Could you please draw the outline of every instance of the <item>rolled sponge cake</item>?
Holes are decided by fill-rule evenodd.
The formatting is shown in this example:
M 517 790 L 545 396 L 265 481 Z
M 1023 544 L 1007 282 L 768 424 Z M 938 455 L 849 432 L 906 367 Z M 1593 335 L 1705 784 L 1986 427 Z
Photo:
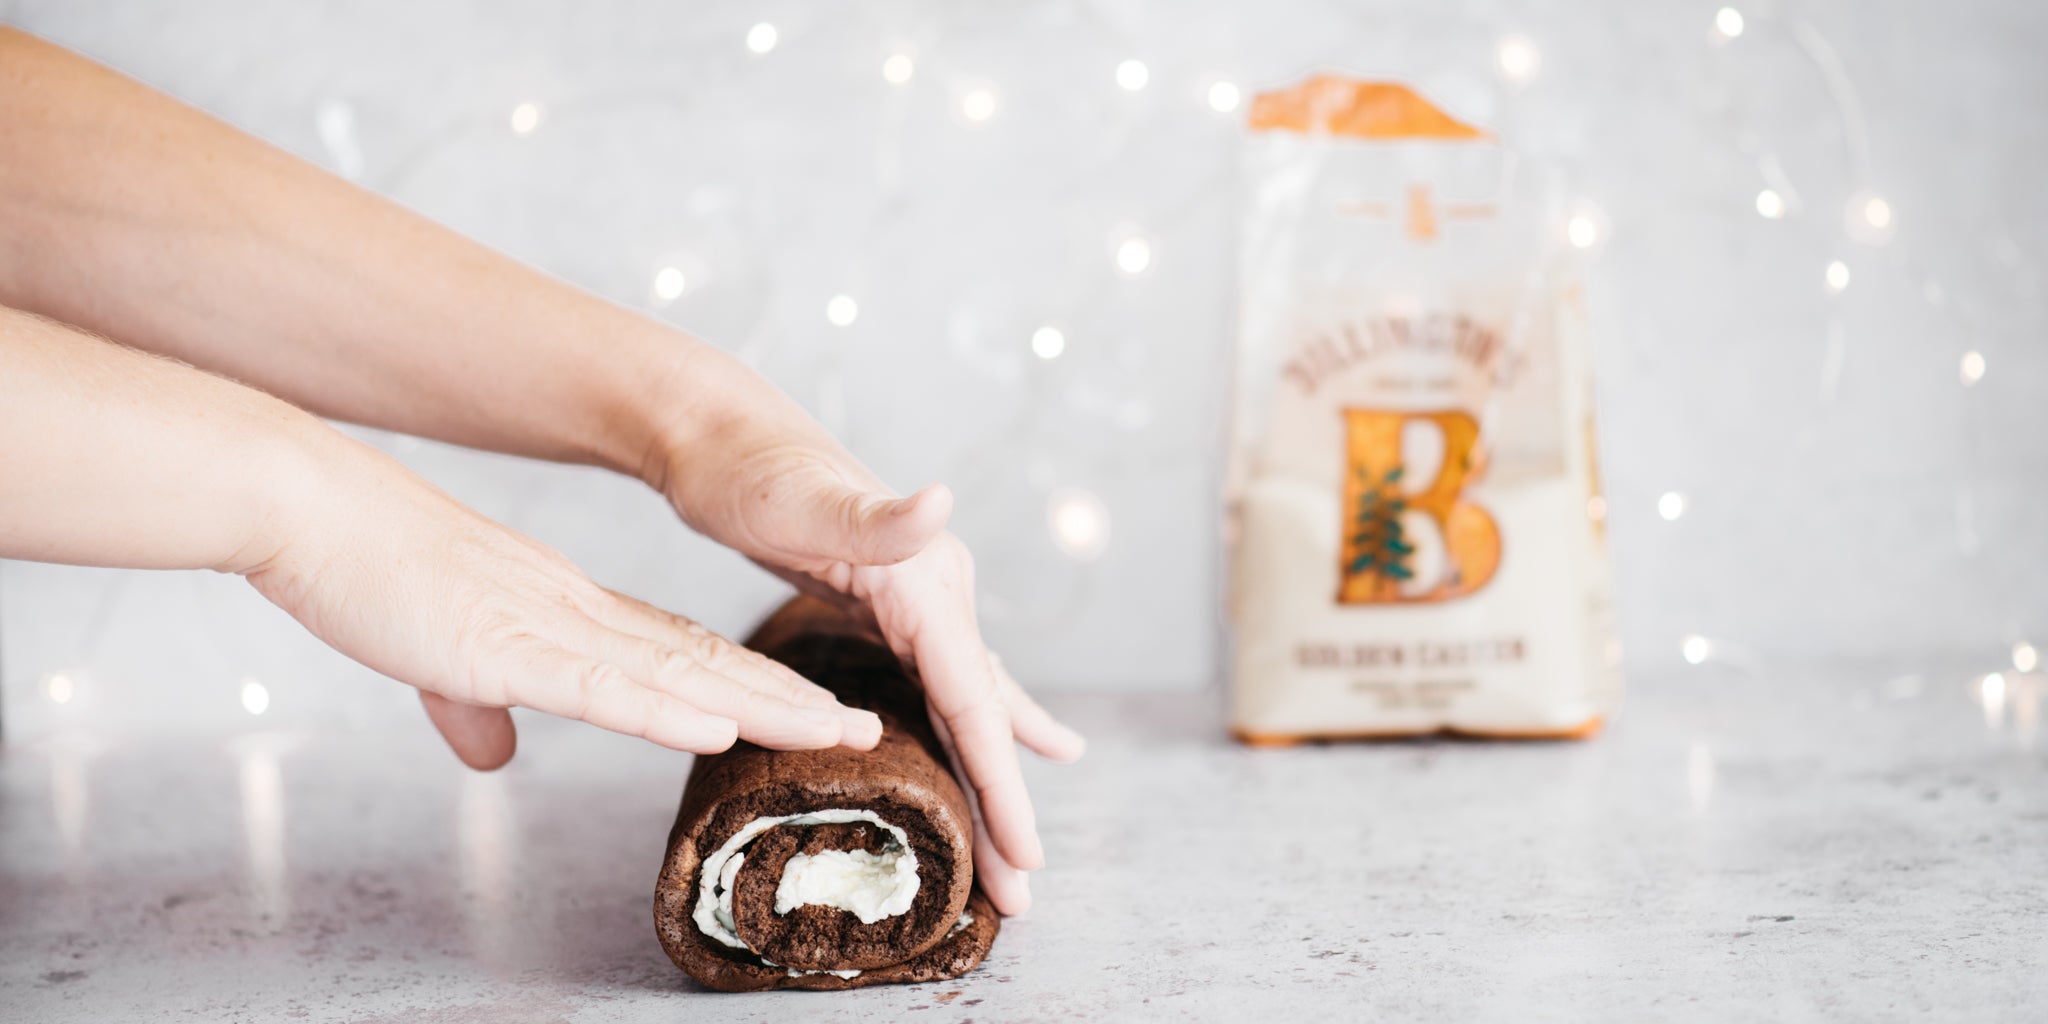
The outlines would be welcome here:
M 689 776 L 657 886 L 654 910 L 658 935 L 671 960 L 701 983 L 724 992 L 788 988 L 835 989 L 951 978 L 974 968 L 988 954 L 1000 918 L 973 884 L 970 808 L 930 723 L 921 691 L 886 645 L 860 624 L 820 601 L 798 597 L 768 618 L 748 644 L 834 692 L 843 703 L 875 712 L 883 721 L 883 736 L 875 750 L 770 751 L 744 742 L 721 754 L 699 758 Z

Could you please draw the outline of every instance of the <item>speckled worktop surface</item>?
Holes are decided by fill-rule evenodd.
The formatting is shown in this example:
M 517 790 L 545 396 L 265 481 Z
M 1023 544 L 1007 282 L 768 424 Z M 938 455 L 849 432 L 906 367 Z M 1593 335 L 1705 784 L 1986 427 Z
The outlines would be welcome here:
M 48 1022 L 132 1020 L 706 1021 L 807 1018 L 910 1021 L 1433 1019 L 1457 1020 L 2048 1019 L 2048 747 L 2034 738 L 2044 681 L 2012 675 L 1991 695 L 1976 677 L 1838 671 L 1741 672 L 1713 667 L 1639 681 L 1606 736 L 1584 745 L 1407 744 L 1248 751 L 1221 740 L 1213 696 L 1074 697 L 1050 702 L 1093 737 L 1092 755 L 1079 766 L 1029 765 L 1050 856 L 1029 918 L 1009 921 L 983 969 L 955 982 L 839 993 L 714 994 L 699 990 L 665 960 L 650 926 L 651 889 L 687 759 L 590 730 L 529 719 L 519 761 L 498 776 L 466 775 L 420 725 L 393 733 L 125 740 L 72 735 L 12 743 L 0 758 L 0 1017 Z

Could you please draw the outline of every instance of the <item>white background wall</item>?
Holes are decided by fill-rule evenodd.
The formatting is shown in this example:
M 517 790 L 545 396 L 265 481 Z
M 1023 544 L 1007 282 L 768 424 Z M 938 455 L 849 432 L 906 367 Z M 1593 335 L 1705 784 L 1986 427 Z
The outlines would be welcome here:
M 2048 199 L 2048 4 L 1747 0 L 1739 38 L 1715 33 L 1715 2 L 1196 3 L 500 3 L 0 0 L 0 18 L 78 49 L 519 257 L 746 354 L 901 488 L 944 479 L 961 495 L 955 525 L 980 555 L 987 633 L 1029 684 L 1071 688 L 1202 687 L 1214 676 L 1214 494 L 1232 293 L 1235 124 L 1205 101 L 1212 82 L 1273 83 L 1319 67 L 1402 77 L 1565 168 L 1606 231 L 1588 256 L 1598 309 L 1603 440 L 1629 669 L 1676 667 L 1680 637 L 1697 632 L 1738 663 L 1850 658 L 1882 670 L 1944 661 L 1994 666 L 2020 638 L 2048 641 Z M 319 647 L 235 579 L 0 564 L 0 697 L 16 738 L 85 719 L 111 729 L 203 727 L 237 719 L 243 679 L 265 681 L 273 720 L 383 722 L 411 697 Z M 561 548 L 603 582 L 738 632 L 781 592 L 753 568 L 686 533 L 657 499 L 625 480 L 362 432 L 482 511 Z M 1099 496 L 1110 538 L 1093 562 L 1066 557 L 1047 534 L 1047 502 L 1063 487 Z M 1146 273 L 1119 274 L 1112 252 L 1131 233 L 1153 245 Z M 1520 83 L 1500 70 L 1507 39 L 1534 48 L 1535 74 Z M 665 264 L 686 271 L 683 297 L 660 306 L 651 281 Z M 1050 322 L 1068 338 L 1059 359 L 1033 357 L 1031 331 Z M 959 113 L 971 88 L 996 95 L 995 116 L 977 126 Z M 1857 227 L 1869 191 L 1895 213 L 1888 233 Z M 859 319 L 834 328 L 823 309 L 838 292 L 857 298 Z M 1129 57 L 1149 66 L 1142 90 L 1120 89 L 1114 68 Z M 900 51 L 915 59 L 909 83 L 885 82 L 882 61 Z M 776 25 L 775 49 L 749 53 L 749 25 Z M 516 104 L 540 107 L 531 135 L 510 130 Z M 1758 216 L 1763 188 L 1786 200 L 1782 219 Z M 62 707 L 46 695 L 53 672 L 76 684 Z M 1682 518 L 1659 518 L 1662 493 L 1685 495 Z M 1840 295 L 1824 279 L 1836 259 L 1851 272 Z M 1962 383 L 1966 352 L 1982 356 L 1982 380 Z

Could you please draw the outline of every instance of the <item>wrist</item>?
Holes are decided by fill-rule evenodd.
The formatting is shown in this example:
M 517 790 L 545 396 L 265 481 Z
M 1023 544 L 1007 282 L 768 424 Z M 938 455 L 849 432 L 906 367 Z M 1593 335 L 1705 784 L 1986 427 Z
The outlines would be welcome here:
M 619 447 L 621 463 L 613 468 L 636 477 L 658 492 L 668 494 L 677 468 L 730 432 L 751 410 L 766 413 L 762 391 L 779 400 L 771 385 L 729 355 L 701 340 L 669 331 L 656 356 L 645 364 L 645 372 L 637 374 L 620 422 L 625 428 Z
M 274 429 L 263 431 L 244 456 L 245 478 L 251 481 L 251 490 L 243 499 L 247 517 L 243 544 L 215 570 L 251 577 L 287 566 L 300 570 L 319 559 L 315 552 L 335 509 L 348 504 L 361 487 L 347 482 L 371 452 L 313 416 L 279 401 L 269 413 L 275 420 Z

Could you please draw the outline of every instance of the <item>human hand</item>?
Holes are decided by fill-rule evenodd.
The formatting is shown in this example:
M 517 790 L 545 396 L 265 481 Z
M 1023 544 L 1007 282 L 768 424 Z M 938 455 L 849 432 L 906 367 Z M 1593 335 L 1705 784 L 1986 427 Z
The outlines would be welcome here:
M 1017 741 L 1053 761 L 1072 761 L 1084 753 L 1085 741 L 1033 701 L 985 647 L 976 623 L 973 563 L 964 544 L 944 529 L 953 499 L 937 485 L 899 499 L 792 403 L 736 364 L 701 356 L 691 383 L 699 393 L 725 394 L 741 413 L 711 420 L 698 411 L 665 434 L 643 469 L 643 477 L 665 494 L 690 527 L 741 552 L 814 595 L 834 600 L 869 618 L 922 681 L 936 730 L 946 743 L 976 807 L 976 877 L 1001 913 L 1016 914 L 1028 908 L 1030 899 L 1024 872 L 1043 866 L 1043 855 L 1015 747 Z
M 699 754 L 724 750 L 738 738 L 772 748 L 873 747 L 882 729 L 874 714 L 842 706 L 826 691 L 767 658 L 720 638 L 696 623 L 596 585 L 557 552 L 472 511 L 380 454 L 335 436 L 301 476 L 304 499 L 283 503 L 273 554 L 241 570 L 255 587 L 332 647 L 379 672 L 418 688 L 430 717 L 461 759 L 475 769 L 496 769 L 512 756 L 516 741 L 508 707 L 528 707 Z

